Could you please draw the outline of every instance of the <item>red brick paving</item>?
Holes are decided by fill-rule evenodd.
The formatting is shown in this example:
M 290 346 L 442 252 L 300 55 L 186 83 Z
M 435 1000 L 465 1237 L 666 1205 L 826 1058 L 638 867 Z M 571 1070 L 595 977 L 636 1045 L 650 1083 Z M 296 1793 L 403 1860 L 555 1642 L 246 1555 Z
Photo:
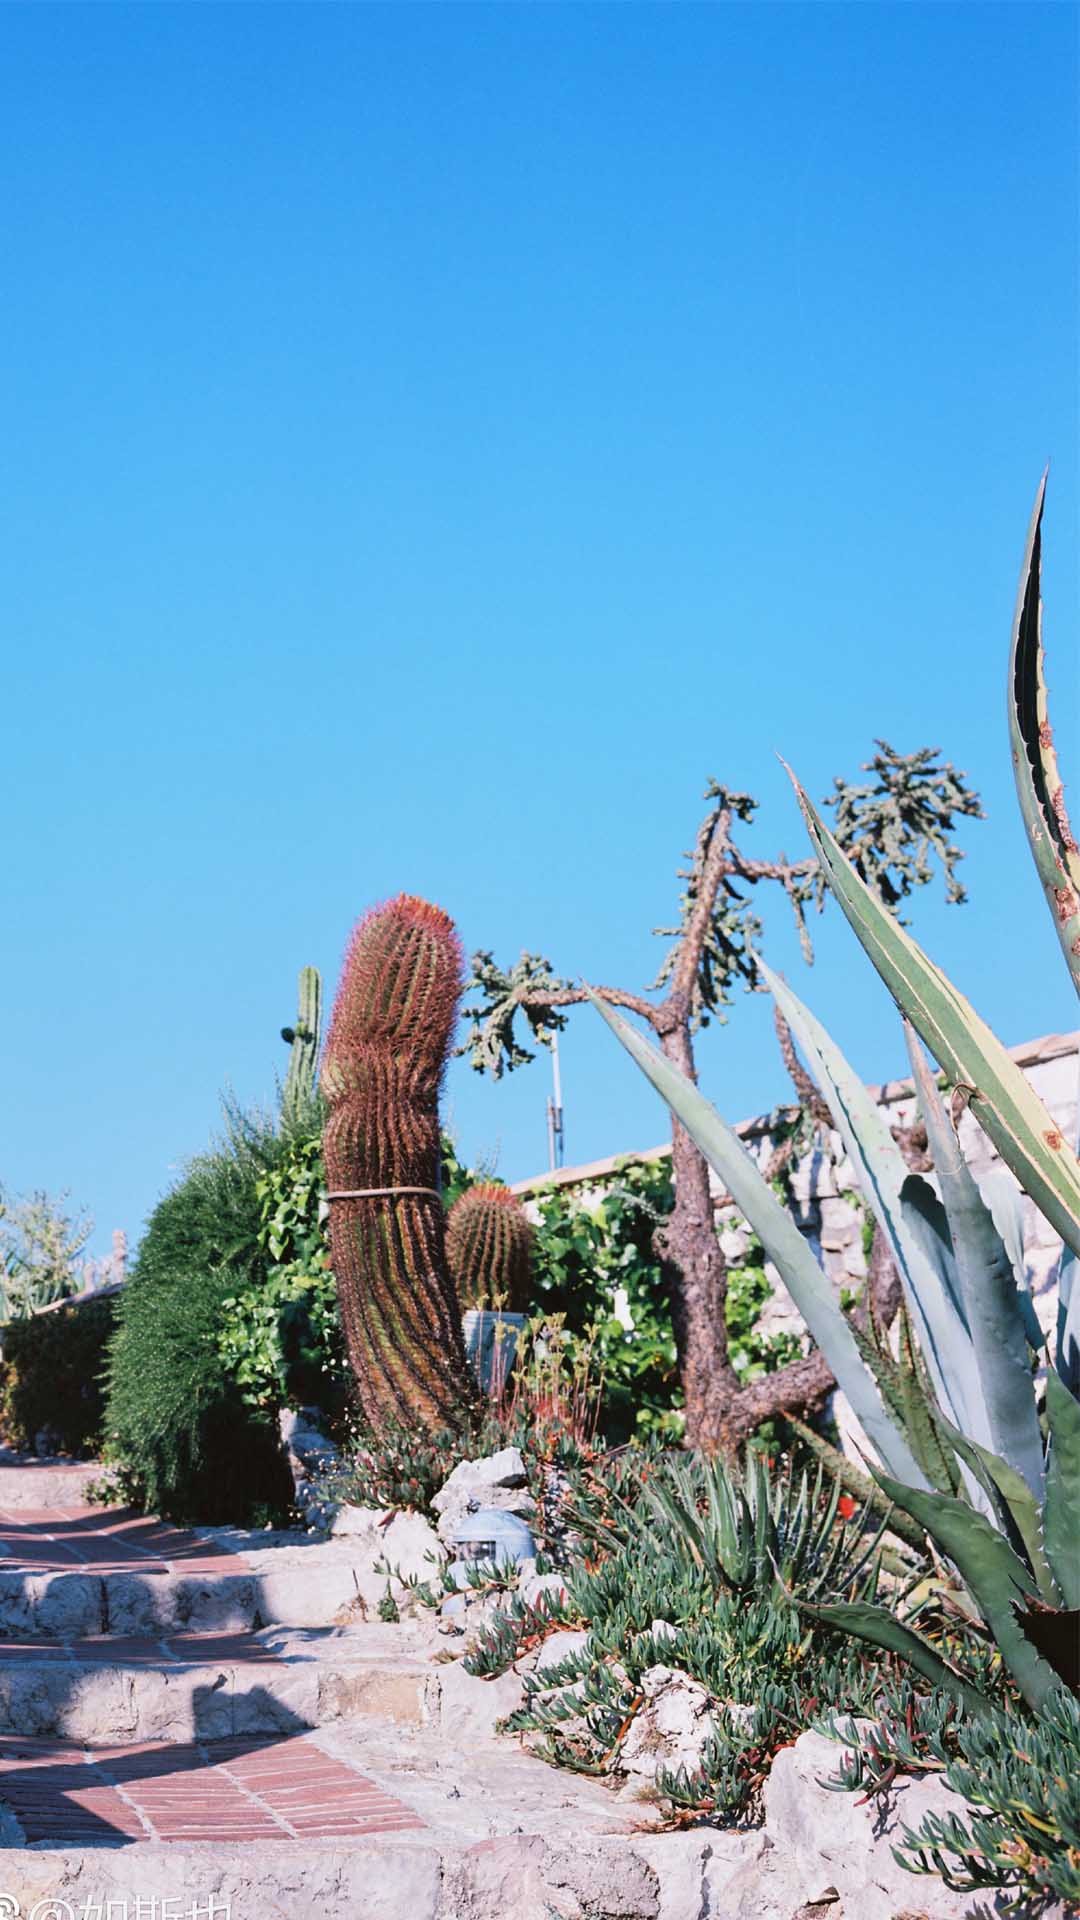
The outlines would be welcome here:
M 243 1556 L 221 1550 L 213 1541 L 127 1509 L 74 1506 L 66 1508 L 0 1510 L 0 1570 L 44 1572 L 83 1567 L 97 1573 L 141 1571 L 244 1574 L 248 1569 Z
M 84 1749 L 63 1739 L 0 1737 L 0 1798 L 12 1808 L 29 1843 L 122 1845 L 134 1841 L 273 1841 L 359 1838 L 370 1834 L 421 1829 L 425 1823 L 413 1810 L 302 1735 L 187 1745 L 149 1743 Z
M 170 1633 L 159 1639 L 101 1635 L 73 1638 L 0 1637 L 0 1667 L 33 1663 L 118 1667 L 169 1668 L 180 1666 L 281 1664 L 281 1654 L 270 1644 L 247 1632 L 228 1633 Z
M 61 1738 L 0 1735 L 0 1799 L 12 1809 L 29 1843 L 121 1845 L 147 1839 L 170 1842 L 336 1840 L 421 1828 L 425 1823 L 414 1811 L 301 1734 L 191 1744 L 149 1743 L 85 1748 Z M 70 1571 L 217 1574 L 245 1574 L 247 1562 L 195 1534 L 126 1510 L 75 1507 L 0 1510 L 0 1572 Z M 28 1662 L 166 1668 L 187 1664 L 280 1664 L 272 1646 L 248 1633 L 169 1633 L 159 1639 L 116 1636 L 44 1639 L 9 1635 L 0 1637 L 0 1667 Z

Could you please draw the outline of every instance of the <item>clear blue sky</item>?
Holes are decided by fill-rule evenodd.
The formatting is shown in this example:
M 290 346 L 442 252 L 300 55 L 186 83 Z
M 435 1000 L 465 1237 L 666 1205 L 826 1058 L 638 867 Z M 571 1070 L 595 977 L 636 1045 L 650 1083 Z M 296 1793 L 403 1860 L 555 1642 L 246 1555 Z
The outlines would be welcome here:
M 547 951 L 560 971 L 636 986 L 649 980 L 708 773 L 761 796 L 756 852 L 802 844 L 778 749 L 819 796 L 883 734 L 900 749 L 939 742 L 985 794 L 988 823 L 965 823 L 967 909 L 920 901 L 915 929 L 1008 1041 L 1077 1024 L 1077 1012 L 1015 819 L 1003 710 L 1004 656 L 1027 513 L 1048 457 L 1047 633 L 1060 745 L 1077 770 L 1076 10 L 1027 5 L 5 6 L 0 16 L 3 320 L 5 909 L 2 1182 L 67 1189 L 97 1215 L 99 1249 L 117 1224 L 134 1236 L 180 1160 L 208 1140 L 225 1082 L 247 1102 L 271 1097 L 299 965 L 317 962 L 332 989 L 348 927 L 366 904 L 405 887 L 453 913 L 468 947 Z M 815 972 L 802 972 L 781 904 L 769 907 L 770 948 L 869 1079 L 901 1069 L 892 1009 L 835 913 L 825 918 Z M 663 1112 L 587 1009 L 564 1042 L 568 1158 L 578 1160 L 661 1140 Z M 447 1099 L 462 1149 L 515 1179 L 544 1165 L 545 1062 L 496 1086 L 455 1065 Z M 730 1024 L 702 1040 L 702 1081 L 733 1119 L 783 1094 L 764 1004 L 740 997 Z

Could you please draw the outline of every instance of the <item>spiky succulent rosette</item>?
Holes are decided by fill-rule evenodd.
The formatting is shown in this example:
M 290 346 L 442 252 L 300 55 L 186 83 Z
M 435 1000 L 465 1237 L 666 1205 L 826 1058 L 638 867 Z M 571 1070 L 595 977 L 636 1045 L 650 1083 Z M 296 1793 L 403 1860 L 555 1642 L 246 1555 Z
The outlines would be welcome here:
M 321 1080 L 327 1111 L 323 1143 L 329 1193 L 378 1192 L 330 1201 L 331 1252 L 347 1348 L 365 1416 L 377 1428 L 393 1423 L 438 1429 L 465 1421 L 475 1395 L 465 1356 L 457 1294 L 447 1263 L 445 1210 L 438 1194 L 440 1147 L 438 1103 L 462 986 L 463 954 L 452 920 L 437 907 L 405 893 L 365 914 L 350 937 L 327 1042 Z
M 524 1311 L 528 1305 L 533 1252 L 534 1230 L 517 1195 L 495 1183 L 480 1183 L 463 1193 L 449 1212 L 447 1231 L 447 1255 L 462 1308 L 505 1306 L 509 1311 Z

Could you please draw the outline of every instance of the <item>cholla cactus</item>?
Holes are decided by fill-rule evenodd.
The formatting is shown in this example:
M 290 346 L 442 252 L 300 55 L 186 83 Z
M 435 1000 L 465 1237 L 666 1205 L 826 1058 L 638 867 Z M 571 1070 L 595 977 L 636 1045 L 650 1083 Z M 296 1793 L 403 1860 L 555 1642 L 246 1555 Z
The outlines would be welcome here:
M 403 894 L 363 916 L 351 935 L 330 1027 L 321 1079 L 327 1110 L 324 1146 L 330 1209 L 331 1257 L 338 1288 L 347 1349 L 365 1415 L 376 1428 L 391 1424 L 444 1428 L 467 1420 L 474 1393 L 466 1361 L 457 1296 L 447 1263 L 445 1211 L 438 1190 L 440 1147 L 438 1100 L 462 986 L 462 950 L 451 919 L 437 907 Z
M 492 1183 L 481 1183 L 464 1192 L 450 1210 L 447 1229 L 447 1256 L 462 1308 L 504 1306 L 511 1311 L 524 1311 L 528 1304 L 535 1232 L 518 1197 L 508 1189 Z

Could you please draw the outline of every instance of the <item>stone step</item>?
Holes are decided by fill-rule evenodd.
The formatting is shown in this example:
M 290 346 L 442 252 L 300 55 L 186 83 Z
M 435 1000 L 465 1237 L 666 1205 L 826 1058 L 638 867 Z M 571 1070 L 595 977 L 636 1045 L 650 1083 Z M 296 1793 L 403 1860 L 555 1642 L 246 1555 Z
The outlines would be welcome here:
M 0 1512 L 26 1508 L 38 1510 L 64 1509 L 87 1501 L 87 1487 L 102 1479 L 105 1469 L 99 1462 L 52 1461 L 31 1456 L 17 1455 L 0 1448 Z
M 178 1528 L 130 1510 L 73 1505 L 65 1508 L 0 1507 L 0 1631 L 21 1635 L 155 1634 L 179 1631 L 246 1631 L 274 1625 L 299 1628 L 336 1625 L 374 1611 L 387 1582 L 373 1571 L 380 1551 L 364 1540 L 324 1539 L 300 1533 L 201 1532 Z M 405 1515 L 392 1522 L 390 1548 L 395 1551 L 393 1535 L 408 1527 Z
M 713 1913 L 708 1874 L 727 1876 L 747 1850 L 743 1838 L 655 1833 L 648 1808 L 630 1809 L 597 1782 L 558 1774 L 509 1743 L 471 1742 L 466 1750 L 425 1729 L 406 1729 L 386 1745 L 343 1723 L 319 1734 L 181 1746 L 150 1743 L 82 1749 L 59 1741 L 0 1739 L 0 1799 L 8 1809 L 0 1846 L 0 1911 L 29 1920 L 36 1907 L 51 1920 L 296 1920 L 541 1920 L 541 1916 L 619 1915 L 621 1920 L 688 1920 L 691 1914 Z
M 61 1736 L 87 1742 L 185 1741 L 298 1731 L 346 1718 L 395 1725 L 419 1725 L 438 1711 L 438 1672 L 419 1643 L 411 1649 L 407 1630 L 375 1624 L 353 1628 L 229 1634 L 174 1633 L 157 1638 L 107 1636 L 49 1640 L 9 1638 L 0 1641 L 0 1733 Z

